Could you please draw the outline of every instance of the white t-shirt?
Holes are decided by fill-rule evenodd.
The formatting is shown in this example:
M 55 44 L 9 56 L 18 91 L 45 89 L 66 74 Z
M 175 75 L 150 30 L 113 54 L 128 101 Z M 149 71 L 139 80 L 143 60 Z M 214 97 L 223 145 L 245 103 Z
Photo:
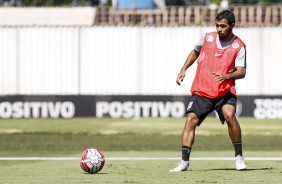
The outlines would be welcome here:
M 238 66 L 246 68 L 246 47 L 244 46 L 242 46 L 236 57 L 234 66 L 233 67 L 233 68 Z M 217 35 L 216 39 L 217 47 L 220 49 L 224 49 L 226 48 L 233 42 L 236 37 L 236 35 L 233 35 L 232 39 L 230 41 L 226 42 L 224 42 L 220 41 L 218 35 Z M 194 48 L 197 52 L 201 52 L 200 51 L 204 42 L 205 35 L 202 35 L 201 39 L 199 41 L 195 46 Z

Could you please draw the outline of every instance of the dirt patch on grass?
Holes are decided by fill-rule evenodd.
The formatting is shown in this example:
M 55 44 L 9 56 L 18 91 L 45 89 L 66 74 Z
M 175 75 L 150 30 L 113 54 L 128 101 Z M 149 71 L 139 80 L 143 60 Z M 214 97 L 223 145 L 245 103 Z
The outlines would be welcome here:
M 182 133 L 182 131 L 165 131 L 167 132 L 163 132 L 160 134 L 165 135 L 181 135 Z
M 99 134 L 104 135 L 115 135 L 120 134 L 120 132 L 116 130 L 103 130 L 105 131 L 100 131 Z
M 13 128 L 10 128 L 6 129 L 0 129 L 0 134 L 10 134 L 21 133 L 23 132 L 19 129 Z
M 207 136 L 213 136 L 213 135 L 210 131 L 196 130 L 196 135 Z M 182 131 L 165 131 L 167 132 L 163 132 L 162 135 L 181 135 L 182 133 Z

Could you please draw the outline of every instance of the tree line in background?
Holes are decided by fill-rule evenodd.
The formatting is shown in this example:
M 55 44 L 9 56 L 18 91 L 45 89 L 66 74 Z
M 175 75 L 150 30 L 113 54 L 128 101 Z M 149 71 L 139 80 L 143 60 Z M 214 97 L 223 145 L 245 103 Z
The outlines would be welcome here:
M 31 6 L 40 7 L 44 6 L 48 7 L 57 6 L 111 6 L 111 0 L 0 0 L 0 4 L 4 6 L 24 6 L 28 7 Z M 221 0 L 165 0 L 166 5 L 169 6 L 184 6 L 199 5 L 220 4 Z M 244 5 L 248 4 L 253 5 L 265 5 L 278 4 L 282 4 L 282 0 L 229 0 L 229 5 Z

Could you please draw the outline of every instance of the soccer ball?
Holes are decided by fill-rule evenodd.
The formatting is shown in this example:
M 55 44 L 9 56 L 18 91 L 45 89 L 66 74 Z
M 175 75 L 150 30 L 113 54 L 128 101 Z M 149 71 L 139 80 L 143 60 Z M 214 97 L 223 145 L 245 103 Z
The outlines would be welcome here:
M 80 158 L 80 165 L 82 169 L 86 172 L 90 174 L 94 174 L 97 173 L 102 170 L 103 167 L 105 163 L 105 157 L 101 151 L 97 149 L 93 148 L 88 148 L 90 149 L 86 149 L 82 154 Z

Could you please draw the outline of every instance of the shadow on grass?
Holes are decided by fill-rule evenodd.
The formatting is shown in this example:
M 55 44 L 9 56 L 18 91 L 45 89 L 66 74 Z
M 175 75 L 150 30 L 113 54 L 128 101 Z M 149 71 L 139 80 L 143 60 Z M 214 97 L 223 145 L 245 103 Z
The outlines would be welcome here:
M 252 171 L 267 170 L 273 170 L 273 168 L 248 168 L 245 170 L 239 171 L 242 172 Z M 205 171 L 229 171 L 227 170 L 235 171 L 235 169 L 233 168 L 220 168 L 216 169 L 209 169 Z
M 103 172 L 99 173 L 101 172 L 92 174 L 88 173 L 83 173 L 83 174 L 91 176 L 96 175 L 107 175 L 108 173 Z

